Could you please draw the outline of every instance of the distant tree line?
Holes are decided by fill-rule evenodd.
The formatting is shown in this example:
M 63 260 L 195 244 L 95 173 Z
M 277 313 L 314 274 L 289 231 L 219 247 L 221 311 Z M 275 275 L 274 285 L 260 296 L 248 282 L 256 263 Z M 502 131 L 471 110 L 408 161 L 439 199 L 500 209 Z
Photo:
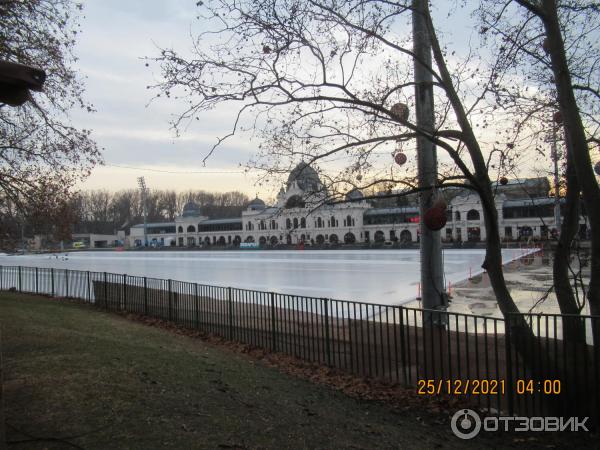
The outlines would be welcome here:
M 62 202 L 57 208 L 54 204 L 51 209 L 42 204 L 29 203 L 20 208 L 8 200 L 0 202 L 0 247 L 6 249 L 18 247 L 22 236 L 29 237 L 38 234 L 44 235 L 57 242 L 70 239 L 72 233 L 89 233 L 112 234 L 143 221 L 143 208 L 140 192 L 134 189 L 112 192 L 105 190 L 82 191 L 74 195 L 67 201 Z M 156 222 L 173 221 L 181 212 L 186 202 L 193 201 L 200 207 L 202 215 L 212 218 L 224 218 L 240 216 L 250 200 L 245 194 L 236 191 L 217 193 L 200 190 L 191 190 L 183 192 L 177 192 L 173 190 L 150 190 L 147 197 L 147 222 Z

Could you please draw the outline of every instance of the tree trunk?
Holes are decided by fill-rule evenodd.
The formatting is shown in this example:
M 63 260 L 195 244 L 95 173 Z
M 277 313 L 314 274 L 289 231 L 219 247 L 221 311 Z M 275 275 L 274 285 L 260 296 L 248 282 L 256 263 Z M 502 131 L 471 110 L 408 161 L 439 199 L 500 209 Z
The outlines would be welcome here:
M 587 296 L 589 302 L 591 315 L 600 315 L 600 207 L 600 189 L 593 172 L 585 131 L 574 94 L 557 12 L 557 6 L 555 0 L 543 0 L 543 13 L 541 17 L 547 36 L 560 109 L 564 123 L 565 131 L 570 140 L 574 167 L 583 198 L 585 208 L 590 221 L 592 248 L 590 281 Z M 600 345 L 600 327 L 593 326 L 594 344 Z
M 564 210 L 564 216 L 560 235 L 554 255 L 553 274 L 554 287 L 561 314 L 579 315 L 580 311 L 572 288 L 569 273 L 569 265 L 571 253 L 571 244 L 579 229 L 579 187 L 572 160 L 569 140 L 567 137 L 567 166 L 566 177 L 567 185 L 566 204 Z M 583 321 L 578 317 L 563 318 L 563 338 L 571 342 L 585 343 L 585 327 Z

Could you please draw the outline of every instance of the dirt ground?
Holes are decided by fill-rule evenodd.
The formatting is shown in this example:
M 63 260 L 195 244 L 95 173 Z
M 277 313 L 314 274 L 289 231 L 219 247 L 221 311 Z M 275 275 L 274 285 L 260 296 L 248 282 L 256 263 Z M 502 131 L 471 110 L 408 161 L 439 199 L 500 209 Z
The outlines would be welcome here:
M 327 383 L 327 371 L 318 368 L 291 371 L 284 357 L 280 366 L 275 359 L 258 359 L 257 353 L 213 339 L 202 339 L 96 310 L 90 306 L 13 293 L 0 293 L 0 325 L 2 329 L 2 345 L 8 448 L 40 449 L 73 448 L 97 449 L 212 448 L 418 448 L 594 448 L 597 444 L 592 435 L 568 433 L 554 434 L 485 433 L 468 442 L 453 436 L 449 426 L 450 416 L 454 411 L 412 400 L 414 392 L 396 387 L 388 391 L 387 399 L 368 400 L 378 395 L 346 395 L 338 380 L 356 385 L 356 380 L 337 376 L 338 383 Z

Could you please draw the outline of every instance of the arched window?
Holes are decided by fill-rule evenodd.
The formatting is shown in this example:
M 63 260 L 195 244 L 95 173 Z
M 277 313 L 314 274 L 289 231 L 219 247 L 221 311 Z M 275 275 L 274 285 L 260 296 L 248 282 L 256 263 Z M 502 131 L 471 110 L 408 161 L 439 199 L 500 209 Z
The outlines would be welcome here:
M 277 229 L 277 225 L 275 220 L 271 220 L 271 229 Z
M 403 230 L 400 234 L 400 241 L 403 242 L 411 242 L 412 240 L 412 235 L 410 231 L 408 230 Z
M 352 226 L 352 219 L 350 215 L 348 215 L 346 219 L 346 226 Z
M 278 238 L 276 236 L 272 236 L 270 239 L 270 244 L 273 246 L 277 245 L 278 241 Z
M 183 233 L 183 227 L 181 226 L 178 227 L 178 232 L 181 233 Z
M 286 229 L 291 229 L 292 225 L 292 223 L 290 219 L 288 217 L 286 220 Z
M 337 227 L 337 222 L 334 216 L 332 216 L 331 219 L 331 227 Z
M 303 216 L 300 221 L 300 227 L 302 228 L 306 228 L 306 220 Z
M 344 242 L 347 244 L 352 244 L 356 242 L 356 238 L 354 234 L 350 232 L 349 232 L 345 234 L 344 238 Z
M 190 233 L 188 232 L 192 232 L 192 233 L 196 231 L 194 226 L 193 225 L 189 225 L 187 228 L 187 232 Z
M 456 211 L 454 215 L 455 217 L 454 216 L 455 221 L 459 221 L 461 220 L 461 216 L 460 211 Z
M 333 244 L 337 244 L 339 241 L 338 236 L 336 234 L 333 234 L 329 235 L 329 242 Z
M 385 240 L 385 235 L 383 231 L 382 231 L 379 230 L 375 232 L 374 237 L 375 242 L 384 242 Z
M 299 225 L 298 220 L 299 219 L 295 218 L 294 217 L 293 222 L 294 229 L 297 229 Z
M 468 211 L 467 216 L 467 220 L 480 220 L 480 215 L 478 211 L 474 209 L 472 209 Z
M 323 226 L 323 221 L 320 216 L 319 218 L 318 216 L 316 226 L 318 228 L 322 228 Z

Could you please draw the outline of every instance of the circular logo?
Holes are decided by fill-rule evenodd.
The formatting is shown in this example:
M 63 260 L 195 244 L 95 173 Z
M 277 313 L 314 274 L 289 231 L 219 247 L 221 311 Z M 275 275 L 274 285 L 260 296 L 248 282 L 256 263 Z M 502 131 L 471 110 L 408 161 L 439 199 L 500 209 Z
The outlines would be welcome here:
M 451 429 L 456 436 L 461 439 L 472 439 L 481 431 L 481 420 L 478 414 L 474 411 L 470 409 L 461 409 L 454 414 L 451 420 Z

